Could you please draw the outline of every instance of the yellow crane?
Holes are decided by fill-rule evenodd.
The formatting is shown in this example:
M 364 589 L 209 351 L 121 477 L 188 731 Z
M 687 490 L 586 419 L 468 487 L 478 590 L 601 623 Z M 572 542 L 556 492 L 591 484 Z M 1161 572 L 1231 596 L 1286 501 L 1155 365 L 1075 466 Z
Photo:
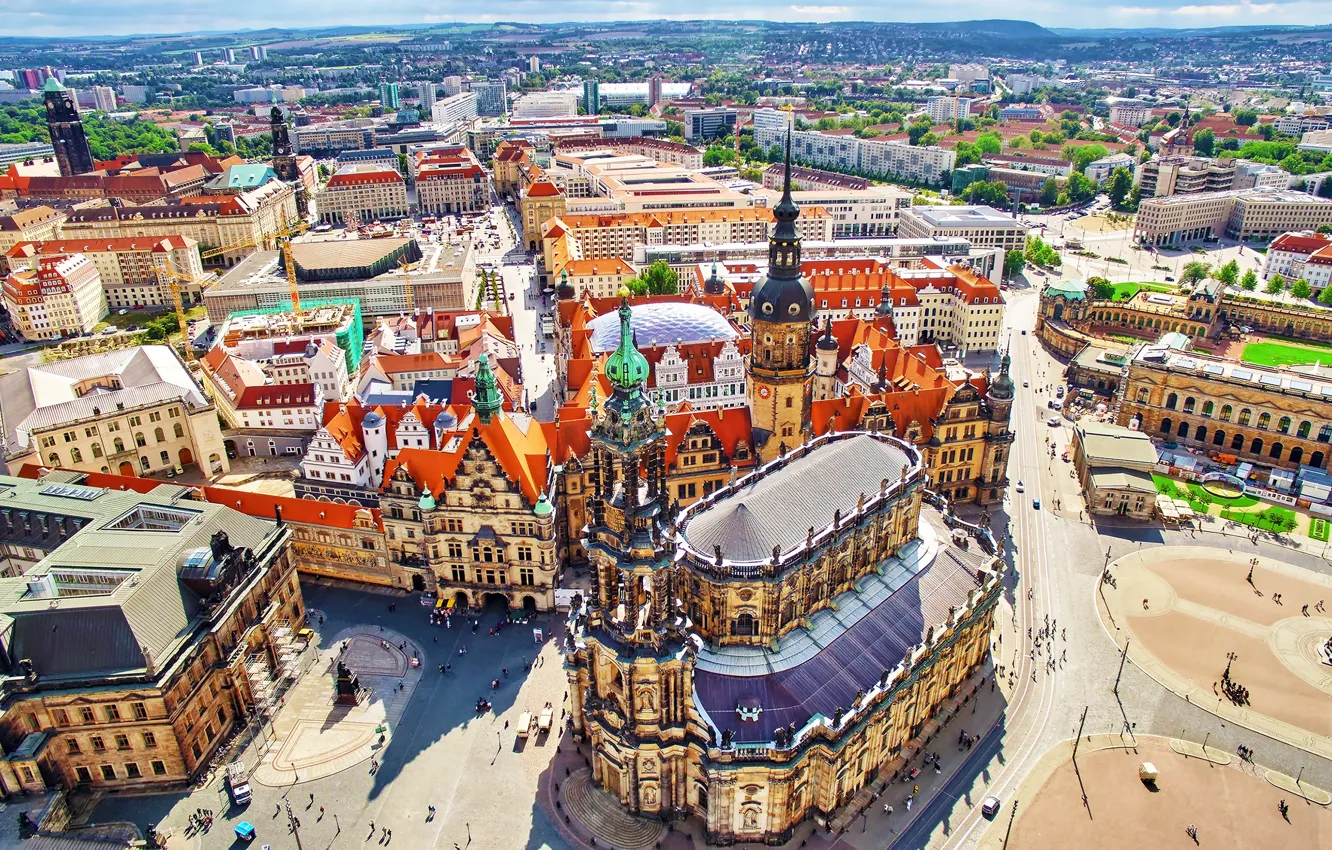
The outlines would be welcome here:
M 154 269 L 160 286 L 164 286 L 169 290 L 178 321 L 179 329 L 183 337 L 185 354 L 187 362 L 194 361 L 194 356 L 190 342 L 186 318 L 180 286 L 180 282 L 191 283 L 198 283 L 195 279 L 187 275 L 180 274 L 174 270 L 169 255 L 163 255 L 158 262 L 154 262 Z
M 290 292 L 293 313 L 300 313 L 300 304 L 294 265 L 291 254 L 290 243 L 292 237 L 309 229 L 307 222 L 301 221 L 289 226 L 283 212 L 279 230 L 272 235 L 277 239 Z M 262 244 L 262 240 L 251 239 L 199 252 L 201 259 L 205 260 L 234 251 L 256 247 Z
M 414 300 L 410 272 L 411 265 L 405 257 L 401 257 L 398 264 L 402 270 L 404 275 L 404 288 L 406 304 L 406 312 L 409 317 L 414 316 Z

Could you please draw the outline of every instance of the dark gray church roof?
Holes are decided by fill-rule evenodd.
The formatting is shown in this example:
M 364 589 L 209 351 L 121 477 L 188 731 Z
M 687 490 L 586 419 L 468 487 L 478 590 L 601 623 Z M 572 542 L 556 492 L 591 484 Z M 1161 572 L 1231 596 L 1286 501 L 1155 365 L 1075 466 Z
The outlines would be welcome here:
M 716 545 L 720 545 L 725 559 L 737 562 L 768 561 L 775 545 L 785 551 L 804 542 L 809 528 L 822 529 L 831 523 L 837 510 L 844 517 L 855 511 L 860 495 L 877 496 L 882 481 L 897 482 L 903 469 L 911 467 L 915 461 L 904 449 L 865 433 L 820 447 L 715 503 L 689 519 L 682 533 L 687 544 L 706 557 L 711 557 Z

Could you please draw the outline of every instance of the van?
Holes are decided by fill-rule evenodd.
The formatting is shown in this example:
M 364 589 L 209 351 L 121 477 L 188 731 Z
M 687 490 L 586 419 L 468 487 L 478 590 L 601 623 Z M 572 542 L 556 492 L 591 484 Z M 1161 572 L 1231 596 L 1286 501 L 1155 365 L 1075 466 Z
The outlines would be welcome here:
M 252 793 L 248 780 L 248 776 L 242 761 L 238 760 L 230 763 L 226 770 L 228 791 L 235 806 L 243 806 L 248 805 L 252 798 Z

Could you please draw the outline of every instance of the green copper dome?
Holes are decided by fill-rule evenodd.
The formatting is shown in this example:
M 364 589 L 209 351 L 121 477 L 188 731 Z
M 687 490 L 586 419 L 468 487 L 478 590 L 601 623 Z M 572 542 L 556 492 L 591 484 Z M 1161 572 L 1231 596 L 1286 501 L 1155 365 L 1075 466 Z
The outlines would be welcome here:
M 538 501 L 533 510 L 534 514 L 539 517 L 546 517 L 551 515 L 554 509 L 543 490 L 540 495 Z
M 498 388 L 497 380 L 489 365 L 488 356 L 484 353 L 478 356 L 475 377 L 475 388 L 471 394 L 471 398 L 475 412 L 483 424 L 488 424 L 497 412 L 502 409 L 503 400 Z
M 604 372 L 616 389 L 628 392 L 637 390 L 646 383 L 649 367 L 647 360 L 633 345 L 633 336 L 631 328 L 631 310 L 628 304 L 627 297 L 623 297 L 619 312 L 621 329 L 619 345 L 605 362 Z
M 49 93 L 68 91 L 66 88 L 56 77 L 52 76 L 47 78 L 42 90 Z
M 418 507 L 423 511 L 429 511 L 434 510 L 436 506 L 436 502 L 434 498 L 427 487 L 424 491 L 418 502 Z

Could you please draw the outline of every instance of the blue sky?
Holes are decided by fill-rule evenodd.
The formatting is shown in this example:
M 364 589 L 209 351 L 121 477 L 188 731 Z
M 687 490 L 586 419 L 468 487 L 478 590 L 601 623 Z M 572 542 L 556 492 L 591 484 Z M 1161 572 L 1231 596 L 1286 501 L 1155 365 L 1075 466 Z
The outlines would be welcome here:
M 579 20 L 684 19 L 710 18 L 806 21 L 902 20 L 941 21 L 1001 17 L 1064 27 L 1181 27 L 1253 24 L 1307 24 L 1332 22 L 1332 7 L 1325 2 L 1253 2 L 1166 2 L 1162 0 L 1069 0 L 1015 0 L 1002 6 L 979 0 L 936 0 L 921 9 L 868 0 L 797 0 L 795 4 L 752 0 L 718 3 L 713 0 L 629 0 L 615 3 L 604 0 L 495 0 L 482 4 L 395 0 L 369 12 L 363 0 L 302 0 L 274 3 L 263 0 L 232 0 L 227 3 L 179 0 L 0 0 L 0 18 L 8 35 L 114 34 L 216 30 L 245 27 L 335 25 L 500 20 L 542 22 Z

